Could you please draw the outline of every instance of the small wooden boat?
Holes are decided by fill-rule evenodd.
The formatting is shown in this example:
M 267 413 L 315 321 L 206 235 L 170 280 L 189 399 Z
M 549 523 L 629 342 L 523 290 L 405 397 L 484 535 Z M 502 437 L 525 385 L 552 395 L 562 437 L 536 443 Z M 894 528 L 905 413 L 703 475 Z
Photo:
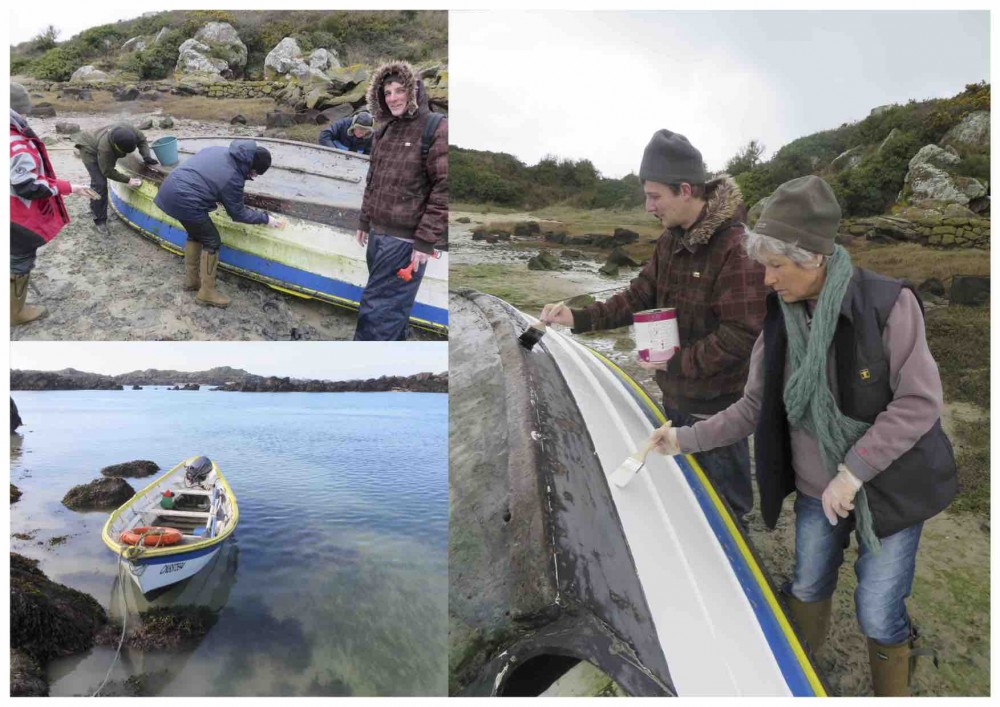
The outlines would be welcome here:
M 781 696 L 826 694 L 824 684 L 784 611 L 776 590 L 720 495 L 693 457 L 652 455 L 626 488 L 609 482 L 609 475 L 664 422 L 663 413 L 641 386 L 608 359 L 552 328 L 530 352 L 517 339 L 534 320 L 497 298 L 465 289 L 452 295 L 451 312 L 463 335 L 450 339 L 450 413 L 452 421 L 450 453 L 450 650 L 462 660 L 453 661 L 451 679 L 454 694 L 515 696 L 541 693 L 580 661 L 598 667 L 631 696 Z
M 233 222 L 221 207 L 210 214 L 221 234 L 220 267 L 293 295 L 320 300 L 356 310 L 368 276 L 365 251 L 354 239 L 369 163 L 369 157 L 312 144 L 255 137 L 257 143 L 271 151 L 272 165 L 265 174 L 245 184 L 245 201 L 249 207 L 281 215 L 289 224 L 282 230 Z M 119 170 L 145 180 L 138 190 L 116 181 L 109 182 L 111 206 L 127 225 L 174 254 L 183 255 L 186 233 L 178 222 L 165 214 L 153 202 L 160 184 L 173 167 L 147 167 L 134 153 L 119 161 Z M 428 265 L 410 315 L 414 326 L 447 335 L 448 321 L 447 297 L 448 251 L 438 251 Z M 229 146 L 232 137 L 179 138 L 179 164 L 206 146 Z
M 235 529 L 240 517 L 235 497 L 228 483 L 215 463 L 204 457 L 193 457 L 180 463 L 138 492 L 128 501 L 111 514 L 102 531 L 102 540 L 123 562 L 129 575 L 143 594 L 171 585 L 191 577 L 209 564 Z

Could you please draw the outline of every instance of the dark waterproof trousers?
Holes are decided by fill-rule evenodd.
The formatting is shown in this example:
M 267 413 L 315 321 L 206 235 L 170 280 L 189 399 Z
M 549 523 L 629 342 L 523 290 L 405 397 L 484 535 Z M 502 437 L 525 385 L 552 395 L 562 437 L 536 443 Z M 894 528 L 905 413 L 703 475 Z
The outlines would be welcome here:
M 86 156 L 83 156 L 82 160 L 87 170 L 91 180 L 91 188 L 99 195 L 99 199 L 90 201 L 90 206 L 95 224 L 103 223 L 107 221 L 108 213 L 109 195 L 108 190 L 108 180 L 100 171 L 97 161 Z
M 199 242 L 207 252 L 212 253 L 218 252 L 221 246 L 221 237 L 216 226 L 210 218 L 206 217 L 205 221 L 180 221 L 186 232 L 188 240 Z
M 37 250 L 47 242 L 38 234 L 16 223 L 10 223 L 10 275 L 26 275 L 34 268 Z
M 753 498 L 748 438 L 736 443 L 703 452 L 697 452 L 692 455 L 704 471 L 721 497 L 727 502 L 735 517 L 745 529 L 745 516 L 753 508 Z M 675 427 L 689 426 L 700 420 L 692 415 L 665 407 L 665 414 Z
M 361 298 L 354 341 L 401 341 L 406 339 L 409 329 L 409 316 L 427 264 L 421 265 L 419 271 L 414 271 L 411 281 L 407 282 L 397 276 L 397 272 L 410 264 L 413 249 L 410 243 L 390 236 L 370 233 L 367 248 L 368 281 Z

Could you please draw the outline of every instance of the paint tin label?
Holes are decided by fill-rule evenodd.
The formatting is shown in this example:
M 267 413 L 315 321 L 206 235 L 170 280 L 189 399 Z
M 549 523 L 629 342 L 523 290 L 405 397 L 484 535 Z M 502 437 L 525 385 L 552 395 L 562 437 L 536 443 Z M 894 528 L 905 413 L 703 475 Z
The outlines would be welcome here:
M 672 308 L 662 308 L 642 311 L 634 314 L 634 319 L 636 343 L 640 360 L 652 363 L 658 363 L 666 361 L 679 349 L 679 337 L 676 314 L 676 310 Z

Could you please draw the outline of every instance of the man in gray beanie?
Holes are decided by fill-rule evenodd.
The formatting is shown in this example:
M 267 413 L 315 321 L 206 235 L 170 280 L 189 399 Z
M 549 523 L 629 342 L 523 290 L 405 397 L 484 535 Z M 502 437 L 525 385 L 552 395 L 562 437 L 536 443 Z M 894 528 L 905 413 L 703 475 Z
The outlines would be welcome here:
M 943 394 L 939 371 L 927 345 L 921 302 L 912 285 L 853 266 L 847 250 L 835 243 L 841 211 L 831 186 L 811 174 L 784 183 L 771 195 L 745 245 L 747 255 L 765 266 L 764 282 L 770 289 L 763 328 L 750 357 L 750 372 L 743 397 L 721 412 L 690 427 L 659 428 L 651 439 L 662 453 L 694 453 L 753 434 L 761 516 L 767 527 L 775 527 L 786 497 L 794 492 L 795 557 L 792 578 L 782 589 L 790 614 L 814 653 L 824 644 L 831 621 L 833 596 L 852 531 L 858 540 L 855 601 L 858 622 L 866 641 L 875 696 L 908 696 L 916 637 L 905 603 L 914 582 L 916 556 L 923 523 L 947 507 L 957 491 L 957 470 L 952 448 L 941 426 Z
M 542 321 L 572 326 L 575 333 L 632 325 L 634 313 L 653 308 L 675 308 L 677 313 L 680 349 L 667 363 L 651 364 L 640 361 L 640 366 L 655 371 L 667 418 L 676 426 L 688 425 L 717 412 L 739 399 L 747 376 L 750 351 L 760 331 L 764 313 L 763 268 L 742 253 L 746 212 L 739 187 L 728 175 L 708 181 L 701 153 L 682 135 L 665 129 L 656 132 L 644 151 L 639 172 L 646 199 L 646 210 L 656 216 L 664 228 L 652 257 L 625 291 L 584 309 L 572 310 L 561 304 L 546 305 L 541 314 Z M 744 441 L 695 456 L 740 521 L 753 506 L 748 443 Z

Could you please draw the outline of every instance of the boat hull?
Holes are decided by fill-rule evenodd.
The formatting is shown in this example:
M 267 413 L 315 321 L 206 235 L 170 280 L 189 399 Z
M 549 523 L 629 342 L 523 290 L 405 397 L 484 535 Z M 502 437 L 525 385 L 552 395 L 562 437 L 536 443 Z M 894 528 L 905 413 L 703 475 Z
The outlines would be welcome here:
M 218 544 L 211 547 L 180 554 L 150 559 L 125 560 L 129 577 L 144 595 L 190 578 L 205 568 L 211 562 L 221 549 L 222 545 Z
M 221 234 L 220 267 L 283 292 L 357 310 L 368 276 L 365 249 L 357 245 L 354 237 L 367 163 L 361 157 L 317 146 L 279 141 L 260 141 L 272 150 L 274 164 L 265 177 L 247 183 L 247 205 L 279 214 L 288 222 L 286 228 L 280 231 L 263 226 L 234 223 L 222 209 L 209 214 Z M 118 163 L 123 172 L 143 178 L 143 186 L 135 190 L 120 182 L 109 182 L 111 206 L 122 220 L 135 231 L 175 254 L 182 256 L 187 235 L 180 223 L 160 210 L 154 201 L 163 173 L 150 169 L 131 155 Z M 411 325 L 446 336 L 448 325 L 447 287 L 448 251 L 439 251 L 427 266 L 410 315 Z M 304 165 L 311 155 L 320 161 L 317 168 L 346 173 L 347 189 L 343 181 L 306 172 Z M 182 153 L 193 154 L 197 149 L 219 143 L 219 139 L 182 139 Z M 325 199 L 319 193 L 324 187 L 331 193 Z
M 607 478 L 664 420 L 662 412 L 640 386 L 608 360 L 552 328 L 530 353 L 516 341 L 532 320 L 497 298 L 467 290 L 452 295 L 452 312 L 463 334 L 451 341 L 451 519 L 450 576 L 455 578 L 449 606 L 454 637 L 469 636 L 469 643 L 450 648 L 464 660 L 452 666 L 452 681 L 464 695 L 522 695 L 548 667 L 568 658 L 588 661 L 609 675 L 628 695 L 725 695 L 789 696 L 825 694 L 825 687 L 782 608 L 774 588 L 724 503 L 693 458 L 650 455 L 640 473 L 623 489 Z M 476 657 L 477 644 L 491 646 L 490 653 Z

